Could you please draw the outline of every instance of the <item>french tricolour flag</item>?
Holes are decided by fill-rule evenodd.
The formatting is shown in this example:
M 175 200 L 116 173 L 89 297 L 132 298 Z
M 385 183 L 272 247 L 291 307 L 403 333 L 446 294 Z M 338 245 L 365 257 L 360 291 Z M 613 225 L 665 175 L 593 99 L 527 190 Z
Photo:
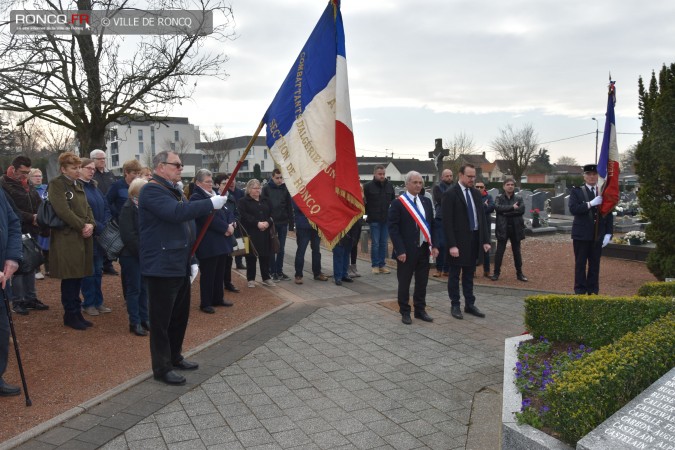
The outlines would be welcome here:
M 602 144 L 597 168 L 599 177 L 601 178 L 603 183 L 602 192 L 603 202 L 600 207 L 600 212 L 603 217 L 612 212 L 619 199 L 619 154 L 616 137 L 615 118 L 614 106 L 616 102 L 615 81 L 610 81 L 608 96 L 607 112 Z
M 267 128 L 267 144 L 285 179 L 286 186 L 297 205 L 315 226 L 331 249 L 349 229 L 363 214 L 364 209 L 357 168 L 349 98 L 344 33 L 339 0 L 334 0 L 329 3 L 263 118 Z

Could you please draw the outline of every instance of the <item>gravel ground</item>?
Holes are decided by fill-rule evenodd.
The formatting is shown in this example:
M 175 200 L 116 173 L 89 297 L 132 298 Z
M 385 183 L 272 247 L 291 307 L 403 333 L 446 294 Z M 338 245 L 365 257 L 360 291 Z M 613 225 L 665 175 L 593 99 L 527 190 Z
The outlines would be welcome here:
M 31 312 L 29 316 L 14 315 L 15 328 L 20 341 L 22 359 L 33 404 L 30 408 L 25 407 L 24 397 L 1 398 L 4 419 L 0 428 L 0 443 L 116 386 L 148 370 L 150 365 L 148 337 L 136 337 L 129 333 L 127 315 L 122 296 L 119 276 L 104 276 L 103 282 L 106 304 L 114 309 L 112 313 L 90 318 L 96 325 L 87 331 L 77 331 L 63 326 L 59 292 L 60 281 L 48 278 L 36 282 L 39 298 L 51 308 L 47 311 Z M 540 237 L 528 237 L 523 243 L 524 272 L 531 281 L 524 283 L 516 280 L 510 247 L 506 250 L 500 281 L 493 282 L 482 276 L 482 266 L 478 271 L 477 284 L 497 286 L 505 286 L 564 293 L 572 292 L 574 261 L 570 235 L 557 234 Z M 198 281 L 193 286 L 191 315 L 184 348 L 189 350 L 270 310 L 283 303 L 268 290 L 260 288 L 247 289 L 244 278 L 235 274 L 232 279 L 242 293 L 227 295 L 235 303 L 235 307 L 218 309 L 215 315 L 207 315 L 198 310 Z M 654 280 L 644 263 L 603 258 L 601 265 L 600 294 L 614 295 L 634 295 L 643 283 Z M 10 362 L 5 378 L 9 382 L 19 385 L 20 379 L 11 347 Z M 370 268 L 368 255 L 362 254 L 357 267 L 365 274 Z M 395 261 L 387 260 L 394 268 Z

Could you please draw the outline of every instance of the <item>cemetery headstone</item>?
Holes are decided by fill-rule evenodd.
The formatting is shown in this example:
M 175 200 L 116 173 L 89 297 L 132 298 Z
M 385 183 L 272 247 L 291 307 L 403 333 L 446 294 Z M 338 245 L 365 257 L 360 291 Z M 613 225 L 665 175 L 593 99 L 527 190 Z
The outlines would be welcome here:
M 565 215 L 565 194 L 559 194 L 552 198 L 550 203 L 551 207 L 551 214 L 561 215 Z
M 488 190 L 488 193 L 492 198 L 494 201 L 500 194 L 500 190 L 496 188 L 491 188 L 493 189 Z
M 566 195 L 564 201 L 564 205 L 565 209 L 564 214 L 567 216 L 572 216 L 572 214 L 569 208 L 569 199 L 570 195 Z
M 610 449 L 614 450 L 635 449 L 675 449 L 675 367 L 627 404 L 577 443 L 577 450 L 601 450 Z
M 541 213 L 545 213 L 545 203 L 547 196 L 547 194 L 543 192 L 535 192 L 531 198 L 531 210 L 538 209 Z
M 524 199 L 523 200 L 525 207 L 525 212 L 524 217 L 528 219 L 532 217 L 532 215 L 530 211 L 532 210 L 532 199 L 533 193 L 528 190 L 524 190 L 520 192 L 520 196 Z

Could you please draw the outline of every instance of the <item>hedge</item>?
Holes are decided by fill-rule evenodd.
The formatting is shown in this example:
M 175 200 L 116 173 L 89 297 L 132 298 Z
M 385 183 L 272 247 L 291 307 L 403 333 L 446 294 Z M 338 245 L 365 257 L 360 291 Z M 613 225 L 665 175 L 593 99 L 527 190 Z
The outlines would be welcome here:
M 675 297 L 675 282 L 651 282 L 643 285 L 639 288 L 638 293 L 639 296 L 652 296 Z
M 559 433 L 563 440 L 575 445 L 578 440 L 598 426 L 609 417 L 651 385 L 675 365 L 675 313 L 670 313 L 638 331 L 628 333 L 613 344 L 600 348 L 579 361 L 575 361 L 568 369 L 554 378 L 554 382 L 548 385 L 544 393 L 546 404 L 550 409 L 544 418 L 545 425 L 549 426 Z
M 542 336 L 552 341 L 574 341 L 596 348 L 612 343 L 628 332 L 637 330 L 671 311 L 675 311 L 675 300 L 667 297 L 619 297 L 568 295 L 542 295 L 525 298 L 525 325 L 530 334 L 536 337 Z

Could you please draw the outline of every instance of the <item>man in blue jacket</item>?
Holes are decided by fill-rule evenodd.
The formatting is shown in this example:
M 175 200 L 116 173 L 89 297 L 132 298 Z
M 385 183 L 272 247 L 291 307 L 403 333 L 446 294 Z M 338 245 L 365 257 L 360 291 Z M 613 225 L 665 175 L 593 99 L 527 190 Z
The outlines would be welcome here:
M 10 206 L 1 188 L 0 190 L 0 266 L 2 270 L 0 274 L 0 325 L 0 397 L 20 395 L 20 388 L 6 383 L 2 377 L 6 369 L 8 361 L 10 326 L 9 328 L 8 313 L 4 296 L 7 282 L 18 268 L 18 263 L 22 257 L 21 228 L 20 222 Z
M 228 197 L 219 195 L 207 199 L 189 202 L 175 185 L 180 181 L 183 166 L 177 153 L 164 151 L 153 157 L 154 176 L 142 189 L 139 198 L 139 225 L 140 259 L 142 274 L 147 282 L 149 302 L 150 334 L 150 345 L 153 375 L 157 379 L 171 385 L 183 385 L 187 380 L 173 369 L 192 370 L 198 369 L 198 364 L 185 360 L 181 353 L 189 315 L 190 297 L 191 250 L 196 238 L 194 219 L 209 214 L 215 209 L 222 209 Z

